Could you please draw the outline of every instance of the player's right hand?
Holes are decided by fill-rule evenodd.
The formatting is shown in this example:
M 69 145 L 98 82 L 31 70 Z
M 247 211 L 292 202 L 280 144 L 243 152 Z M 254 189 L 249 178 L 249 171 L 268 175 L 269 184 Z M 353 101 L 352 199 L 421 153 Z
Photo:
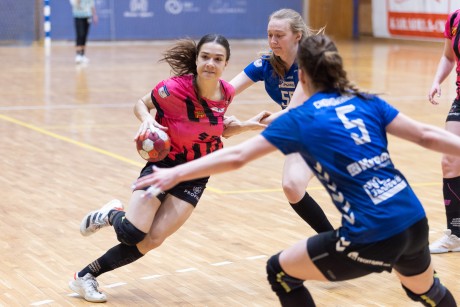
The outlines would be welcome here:
M 433 85 L 428 95 L 428 101 L 434 105 L 438 105 L 440 103 L 434 99 L 435 96 L 439 98 L 441 95 L 441 89 L 440 84 L 433 84 Z
M 142 122 L 134 138 L 134 142 L 135 140 L 136 142 L 140 135 L 141 135 L 145 134 L 147 130 L 154 131 L 157 129 L 164 130 L 162 131 L 167 131 L 168 129 L 167 127 L 163 126 L 157 122 L 154 118 L 150 116 Z

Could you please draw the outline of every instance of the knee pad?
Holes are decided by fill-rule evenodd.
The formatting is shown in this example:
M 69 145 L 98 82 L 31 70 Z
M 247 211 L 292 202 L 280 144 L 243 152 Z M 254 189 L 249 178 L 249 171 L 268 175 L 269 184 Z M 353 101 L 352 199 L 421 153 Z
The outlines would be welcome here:
M 426 293 L 418 295 L 414 293 L 403 285 L 402 286 L 406 293 L 413 301 L 420 302 L 425 306 L 432 306 L 430 307 L 437 306 L 443 300 L 445 296 L 448 291 L 440 282 L 439 277 L 434 277 L 434 282 L 431 288 Z
M 133 246 L 140 242 L 145 238 L 146 234 L 137 228 L 127 219 L 123 215 L 123 217 L 114 221 L 113 226 L 116 232 L 118 241 L 129 246 Z
M 293 277 L 284 272 L 280 265 L 279 260 L 279 253 L 271 257 L 267 262 L 266 268 L 268 281 L 270 284 L 273 291 L 279 296 L 290 292 L 303 287 L 303 280 Z

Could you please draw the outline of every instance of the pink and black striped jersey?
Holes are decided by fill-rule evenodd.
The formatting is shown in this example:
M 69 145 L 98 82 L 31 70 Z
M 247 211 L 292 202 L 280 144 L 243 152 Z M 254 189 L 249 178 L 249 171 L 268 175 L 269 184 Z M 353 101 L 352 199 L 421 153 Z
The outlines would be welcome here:
M 203 98 L 198 99 L 193 86 L 193 75 L 184 75 L 170 78 L 162 81 L 152 90 L 151 97 L 157 111 L 156 120 L 162 125 L 168 127 L 167 132 L 171 139 L 171 151 L 168 156 L 168 158 L 180 164 L 181 163 L 199 158 L 223 147 L 221 137 L 224 127 L 223 123 L 224 119 L 224 115 L 235 94 L 234 88 L 226 81 L 220 80 L 221 88 L 224 98 L 220 101 L 214 101 Z
M 444 34 L 445 38 L 451 40 L 452 46 L 455 53 L 457 61 L 456 65 L 457 79 L 457 99 L 460 99 L 460 35 L 459 31 L 460 17 L 460 10 L 457 10 L 450 14 L 446 21 Z

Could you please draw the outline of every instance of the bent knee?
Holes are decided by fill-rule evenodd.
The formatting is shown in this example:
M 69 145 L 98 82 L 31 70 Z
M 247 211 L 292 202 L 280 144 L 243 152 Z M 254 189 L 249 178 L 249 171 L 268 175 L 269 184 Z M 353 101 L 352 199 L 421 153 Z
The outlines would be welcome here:
M 117 235 L 117 238 L 120 242 L 129 246 L 135 245 L 144 240 L 147 234 L 143 232 L 131 223 L 128 219 L 124 218 L 119 221 L 116 221 L 113 226 Z
M 149 251 L 154 249 L 160 246 L 165 240 L 165 238 L 156 236 L 153 236 L 149 234 L 147 234 L 144 238 L 139 244 L 143 251 Z
M 441 161 L 441 165 L 443 174 L 443 176 L 448 178 L 452 178 L 460 176 L 460 159 L 457 157 L 450 156 L 446 155 L 444 155 Z
M 290 203 L 296 203 L 300 201 L 304 196 L 306 192 L 304 188 L 297 185 L 295 185 L 295 183 L 291 181 L 283 181 L 282 184 L 283 191 L 286 197 Z

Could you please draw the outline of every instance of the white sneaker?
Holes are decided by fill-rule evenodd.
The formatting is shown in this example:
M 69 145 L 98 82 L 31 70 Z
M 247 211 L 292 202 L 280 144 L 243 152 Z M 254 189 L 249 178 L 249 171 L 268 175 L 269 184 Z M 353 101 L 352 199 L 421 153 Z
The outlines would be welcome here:
M 429 245 L 430 252 L 433 254 L 441 253 L 454 252 L 460 252 L 460 238 L 459 238 L 455 235 L 451 234 L 451 229 L 446 229 L 448 230 L 444 230 L 444 234 L 441 238 Z
M 89 62 L 89 58 L 88 58 L 84 55 L 82 56 L 81 57 L 81 63 L 88 63 Z
M 106 295 L 98 290 L 98 283 L 95 277 L 88 273 L 83 277 L 76 277 L 76 274 L 74 274 L 74 279 L 69 282 L 69 286 L 71 290 L 77 293 L 86 300 L 90 302 L 106 302 L 107 300 Z
M 122 203 L 118 200 L 114 199 L 102 207 L 101 209 L 93 211 L 87 214 L 82 220 L 80 226 L 80 233 L 84 236 L 88 236 L 96 232 L 102 228 L 110 225 L 108 218 L 110 211 L 115 210 L 122 211 L 124 208 Z
M 75 58 L 75 63 L 80 64 L 82 61 L 82 56 L 77 54 Z

